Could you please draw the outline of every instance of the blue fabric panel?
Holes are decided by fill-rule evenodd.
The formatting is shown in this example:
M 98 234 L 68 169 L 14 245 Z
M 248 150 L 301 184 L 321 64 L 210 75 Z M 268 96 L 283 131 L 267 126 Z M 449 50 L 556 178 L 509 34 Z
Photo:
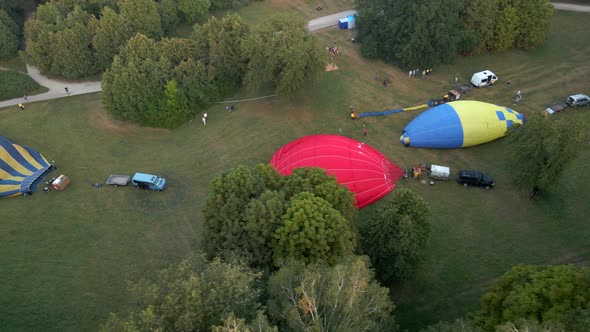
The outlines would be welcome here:
M 502 121 L 506 120 L 506 118 L 503 112 L 501 111 L 496 111 L 497 117 L 498 115 L 499 120 L 504 120 Z
M 460 148 L 463 144 L 463 128 L 459 117 L 454 109 L 447 104 L 443 104 L 422 113 L 413 120 L 404 130 L 410 140 L 410 146 L 414 147 L 433 148 Z
M 17 177 L 25 177 L 29 175 L 23 174 L 22 174 L 13 168 L 3 160 L 0 159 L 0 168 L 12 176 Z
M 517 114 L 517 119 L 522 120 L 523 120 L 523 115 L 521 114 Z
M 513 120 L 507 120 L 507 128 L 511 128 L 513 124 Z
M 0 185 L 20 185 L 21 181 L 9 180 L 0 180 Z
M 381 112 L 367 112 L 358 114 L 358 117 L 375 116 L 386 115 L 403 112 L 403 109 L 399 109 L 395 110 L 389 110 Z
M 514 113 L 514 111 L 508 108 L 505 108 L 507 112 L 512 113 Z
M 22 166 L 28 170 L 32 172 L 36 172 L 37 168 L 30 164 L 20 153 L 12 144 L 3 144 L 2 147 L 10 154 L 12 158 L 16 161 Z
M 4 191 L 3 192 L 0 188 L 0 197 L 6 197 L 11 196 L 20 192 L 20 190 Z
M 28 147 L 24 146 L 22 147 L 29 152 L 29 153 L 40 165 L 45 166 L 49 166 L 49 165 L 44 159 L 40 153 Z

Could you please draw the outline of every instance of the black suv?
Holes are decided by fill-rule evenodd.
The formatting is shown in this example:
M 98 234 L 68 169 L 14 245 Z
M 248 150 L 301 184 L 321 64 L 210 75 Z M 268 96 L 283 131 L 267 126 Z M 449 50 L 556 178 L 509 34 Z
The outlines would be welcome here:
M 484 187 L 485 189 L 489 189 L 494 187 L 495 183 L 493 178 L 479 171 L 469 170 L 461 170 L 458 174 L 457 181 L 462 184 L 466 187 L 471 185 Z

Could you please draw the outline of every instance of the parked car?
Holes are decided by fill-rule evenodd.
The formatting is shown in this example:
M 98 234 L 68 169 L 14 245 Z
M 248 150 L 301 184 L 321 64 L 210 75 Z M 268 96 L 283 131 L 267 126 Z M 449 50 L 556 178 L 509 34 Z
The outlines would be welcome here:
M 167 181 L 163 178 L 156 175 L 141 173 L 135 173 L 131 181 L 133 185 L 142 189 L 147 189 L 161 191 L 165 189 L 167 185 Z
M 482 172 L 473 170 L 462 170 L 458 172 L 457 181 L 465 187 L 470 186 L 480 186 L 486 189 L 492 188 L 495 184 L 494 180 L 491 176 L 487 175 Z
M 573 107 L 584 106 L 590 104 L 590 98 L 586 95 L 581 94 L 577 94 L 568 97 L 566 102 L 568 106 Z

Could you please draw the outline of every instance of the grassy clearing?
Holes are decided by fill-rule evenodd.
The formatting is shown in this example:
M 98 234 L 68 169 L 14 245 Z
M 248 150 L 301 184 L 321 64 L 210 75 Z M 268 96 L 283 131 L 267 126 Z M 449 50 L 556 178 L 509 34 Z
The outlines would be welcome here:
M 10 108 L 0 110 L 0 134 L 35 149 L 58 163 L 58 174 L 68 174 L 74 182 L 63 192 L 37 193 L 30 197 L 1 200 L 0 271 L 0 323 L 4 330 L 39 331 L 66 331 L 95 330 L 111 311 L 126 310 L 131 304 L 124 290 L 126 281 L 155 275 L 156 271 L 199 249 L 203 207 L 209 180 L 217 173 L 240 164 L 266 163 L 281 145 L 305 135 L 320 133 L 342 134 L 361 140 L 362 122 L 347 119 L 350 103 L 364 112 L 416 105 L 445 93 L 455 73 L 465 81 L 474 70 L 493 69 L 501 79 L 495 87 L 473 91 L 466 97 L 510 106 L 516 89 L 522 89 L 526 97 L 516 110 L 529 114 L 542 111 L 547 104 L 576 92 L 586 92 L 590 69 L 585 55 L 590 51 L 590 28 L 587 14 L 556 12 L 554 27 L 547 45 L 533 52 L 514 51 L 457 60 L 457 64 L 439 67 L 426 79 L 409 79 L 406 72 L 379 62 L 362 59 L 350 42 L 350 31 L 326 30 L 318 34 L 326 44 L 337 39 L 342 53 L 336 60 L 340 70 L 323 74 L 319 81 L 296 96 L 237 103 L 235 112 L 225 112 L 223 103 L 209 108 L 209 124 L 203 127 L 199 117 L 174 131 L 142 128 L 112 119 L 101 107 L 99 94 L 79 96 L 29 104 L 26 113 Z M 365 119 L 370 129 L 366 141 L 399 165 L 406 168 L 422 162 L 449 165 L 452 169 L 475 168 L 487 171 L 497 179 L 497 188 L 490 191 L 462 187 L 455 183 L 437 183 L 433 188 L 408 179 L 397 184 L 415 189 L 431 204 L 433 212 L 433 232 L 425 260 L 412 280 L 392 287 L 398 321 L 411 331 L 437 320 L 457 318 L 476 307 L 478 299 L 501 274 L 516 263 L 588 263 L 589 253 L 587 219 L 590 209 L 586 192 L 590 182 L 586 169 L 590 159 L 590 148 L 569 168 L 560 184 L 564 191 L 546 200 L 533 202 L 510 186 L 510 172 L 503 153 L 506 145 L 501 141 L 462 150 L 433 150 L 404 148 L 397 140 L 403 128 L 420 111 Z M 105 181 L 110 173 L 130 174 L 135 171 L 152 172 L 168 177 L 170 187 L 162 193 L 141 191 L 130 187 L 91 187 L 92 183 Z M 590 121 L 590 108 L 554 115 L 554 121 Z M 385 89 L 373 76 L 379 70 L 393 75 L 393 86 Z M 362 223 L 385 203 L 381 201 L 361 211 Z M 293 1 L 295 6 L 315 8 L 313 2 Z M 254 92 L 243 90 L 235 98 L 250 97 Z M 288 1 L 271 1 L 270 6 L 286 5 Z M 502 84 L 511 78 L 512 88 Z
M 22 72 L 27 72 L 26 65 L 20 56 L 17 56 L 13 58 L 4 59 L 0 59 L 0 67 L 11 71 Z
M 41 86 L 28 76 L 17 72 L 0 70 L 0 85 L 3 89 L 0 89 L 0 100 L 6 100 L 14 98 L 22 97 L 25 95 L 33 95 L 46 92 L 48 89 Z

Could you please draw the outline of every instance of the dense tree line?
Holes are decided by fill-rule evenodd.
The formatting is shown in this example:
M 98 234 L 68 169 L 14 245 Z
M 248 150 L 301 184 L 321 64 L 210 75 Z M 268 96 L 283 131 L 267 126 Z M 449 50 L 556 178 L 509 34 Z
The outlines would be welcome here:
M 274 20 L 270 20 L 277 30 L 263 28 L 252 32 L 237 14 L 219 18 L 211 17 L 202 25 L 196 24 L 190 37 L 186 39 L 162 39 L 158 41 L 141 34 L 133 36 L 123 47 L 103 76 L 103 88 L 102 101 L 107 110 L 129 120 L 156 127 L 175 127 L 191 118 L 197 110 L 213 100 L 217 100 L 236 91 L 245 80 L 274 88 L 277 93 L 289 93 L 298 89 L 321 70 L 321 51 L 315 39 L 304 28 L 304 22 L 294 18 L 289 19 L 290 24 L 281 24 Z M 117 50 L 109 39 L 123 42 L 131 29 L 126 29 L 124 24 L 109 24 L 102 26 L 98 21 L 96 29 L 102 29 L 101 37 L 94 38 L 95 45 L 103 45 L 101 58 L 107 60 Z M 252 43 L 253 40 L 271 40 L 276 34 L 288 36 L 288 40 L 283 38 L 277 43 Z M 105 8 L 104 20 L 117 21 L 119 16 Z M 263 60 L 258 55 L 266 55 Z M 265 66 L 260 61 L 268 61 Z
M 180 22 L 194 23 L 207 17 L 211 9 L 227 9 L 246 5 L 249 1 L 174 0 L 173 0 L 53 0 L 41 4 L 25 25 L 25 34 L 28 52 L 32 60 L 42 71 L 75 79 L 89 76 L 102 72 L 109 67 L 114 56 L 130 37 L 138 32 L 151 38 L 160 39 L 166 34 L 173 31 Z M 0 26 L 0 42 L 4 39 L 3 19 Z
M 392 0 L 357 0 L 358 22 L 358 39 L 361 43 L 361 51 L 366 57 L 378 58 L 410 68 L 417 66 L 424 68 L 443 62 L 450 62 L 458 53 L 467 54 L 485 50 L 498 51 L 510 48 L 521 48 L 526 49 L 538 47 L 544 43 L 550 24 L 553 9 L 548 0 L 533 0 L 529 1 L 511 0 L 450 0 L 436 1 L 420 0 L 414 1 Z
M 13 56 L 16 54 L 18 48 L 19 40 L 18 36 L 19 34 L 19 30 L 18 26 L 15 22 L 4 10 L 0 9 L 0 58 L 5 58 Z
M 317 263 L 307 265 L 294 261 L 287 263 L 268 279 L 240 262 L 227 263 L 217 259 L 206 261 L 202 255 L 194 255 L 189 258 L 164 270 L 153 280 L 143 280 L 130 284 L 129 292 L 138 305 L 126 318 L 114 313 L 102 327 L 100 331 L 179 331 L 257 332 L 296 331 L 393 331 L 394 323 L 391 313 L 394 308 L 386 288 L 380 287 L 374 280 L 366 258 L 354 256 L 343 257 L 333 266 Z

